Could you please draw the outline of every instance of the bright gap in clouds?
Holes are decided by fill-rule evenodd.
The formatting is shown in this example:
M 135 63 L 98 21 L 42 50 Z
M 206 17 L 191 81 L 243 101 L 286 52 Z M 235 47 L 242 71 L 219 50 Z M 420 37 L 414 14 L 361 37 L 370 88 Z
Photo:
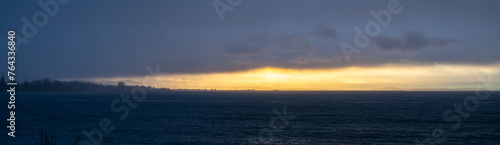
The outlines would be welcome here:
M 151 77 L 148 84 L 143 83 L 144 77 L 120 78 L 103 78 L 87 79 L 89 81 L 115 85 L 119 81 L 124 81 L 129 85 L 138 85 L 153 86 L 159 88 L 184 89 L 207 89 L 230 90 L 245 90 L 249 89 L 260 90 L 426 90 L 430 91 L 435 90 L 474 90 L 477 85 L 480 84 L 480 78 L 485 78 L 492 74 L 493 82 L 500 76 L 500 64 L 488 65 L 483 66 L 475 65 L 459 65 L 435 64 L 433 65 L 387 65 L 376 67 L 350 67 L 338 69 L 292 69 L 274 68 L 270 67 L 238 72 L 226 72 L 203 74 L 183 74 L 163 75 L 155 76 L 159 81 L 155 83 Z M 494 83 L 496 87 L 499 83 Z

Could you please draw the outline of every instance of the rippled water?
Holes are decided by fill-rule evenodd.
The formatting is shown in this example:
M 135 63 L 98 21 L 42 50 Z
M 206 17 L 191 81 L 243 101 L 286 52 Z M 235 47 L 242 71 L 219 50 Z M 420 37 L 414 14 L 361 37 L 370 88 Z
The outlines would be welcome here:
M 487 100 L 480 100 L 476 110 L 468 113 L 470 117 L 461 117 L 462 123 L 455 131 L 451 128 L 456 122 L 443 121 L 443 113 L 454 108 L 454 104 L 462 104 L 467 96 L 473 96 L 475 92 L 313 92 L 291 92 L 275 91 L 273 92 L 173 92 L 158 94 L 149 93 L 144 101 L 138 103 L 136 108 L 129 108 L 130 114 L 123 120 L 118 119 L 122 112 L 116 113 L 111 110 L 112 101 L 120 98 L 120 94 L 110 93 L 99 94 L 95 93 L 18 93 L 16 105 L 16 140 L 6 136 L 6 130 L 2 128 L 3 140 L 8 144 L 35 144 L 43 128 L 54 133 L 59 144 L 71 144 L 75 137 L 82 134 L 73 130 L 77 129 L 89 131 L 99 127 L 99 121 L 108 117 L 116 128 L 107 136 L 113 144 L 126 145 L 151 144 L 304 144 L 412 144 L 417 140 L 432 139 L 432 131 L 436 129 L 442 130 L 446 136 L 445 144 L 500 144 L 500 96 L 492 94 Z M 2 112 L 3 118 L 8 118 L 5 107 Z M 7 97 L 2 97 L 2 101 L 7 102 Z M 2 125 L 7 126 L 8 122 L 4 121 Z M 126 106 L 121 103 L 117 106 Z

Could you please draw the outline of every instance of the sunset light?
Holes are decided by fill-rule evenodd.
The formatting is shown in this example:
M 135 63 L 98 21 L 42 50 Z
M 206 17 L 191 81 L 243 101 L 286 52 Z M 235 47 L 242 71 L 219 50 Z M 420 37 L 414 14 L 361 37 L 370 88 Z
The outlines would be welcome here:
M 376 67 L 353 67 L 334 69 L 292 69 L 268 67 L 244 71 L 198 74 L 176 74 L 155 76 L 162 80 L 158 82 L 152 82 L 144 85 L 162 88 L 179 89 L 206 89 L 229 90 L 335 90 L 473 90 L 476 86 L 475 82 L 479 82 L 480 77 L 489 74 L 499 77 L 500 68 L 500 64 L 482 66 L 437 64 L 433 65 L 387 65 Z M 118 81 L 123 80 L 132 85 L 142 85 L 141 83 L 144 78 L 107 78 L 89 79 L 89 81 L 114 84 Z
M 500 80 L 500 0 L 221 0 L 37 0 L 33 1 L 3 0 L 0 5 L 0 30 L 4 52 L 0 56 L 3 66 L 0 84 L 3 121 L 1 145 L 249 145 L 307 145 L 408 144 L 471 144 L 500 145 Z

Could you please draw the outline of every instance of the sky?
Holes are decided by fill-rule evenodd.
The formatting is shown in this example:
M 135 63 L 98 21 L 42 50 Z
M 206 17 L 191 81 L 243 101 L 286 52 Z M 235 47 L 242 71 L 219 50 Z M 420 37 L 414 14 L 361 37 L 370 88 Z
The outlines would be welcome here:
M 38 1 L 2 1 L 0 7 L 0 29 L 3 34 L 15 29 L 17 38 L 16 69 L 18 80 L 32 80 L 44 78 L 63 80 L 77 80 L 108 84 L 124 81 L 130 85 L 147 85 L 170 88 L 240 90 L 238 89 L 279 90 L 474 90 L 482 78 L 492 77 L 493 82 L 498 86 L 496 79 L 500 78 L 500 8 L 500 0 L 439 0 L 361 0 L 357 1 L 343 0 L 176 0 L 153 0 L 149 1 L 117 0 L 104 1 L 92 0 L 81 1 L 71 0 L 42 0 Z M 7 55 L 0 55 L 2 60 L 7 60 Z M 153 77 L 147 67 L 155 71 Z M 152 83 L 145 78 L 154 78 Z

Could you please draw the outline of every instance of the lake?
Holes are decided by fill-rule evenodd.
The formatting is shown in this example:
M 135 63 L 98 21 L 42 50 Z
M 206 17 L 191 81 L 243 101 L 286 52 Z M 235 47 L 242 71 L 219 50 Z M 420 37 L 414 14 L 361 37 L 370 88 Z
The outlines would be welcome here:
M 217 91 L 171 91 L 163 93 L 148 93 L 146 98 L 142 101 L 123 102 L 120 93 L 18 93 L 16 99 L 16 136 L 15 140 L 7 136 L 7 130 L 2 128 L 2 140 L 7 144 L 34 144 L 40 140 L 43 129 L 59 144 L 72 144 L 78 136 L 90 142 L 81 131 L 87 131 L 95 141 L 101 140 L 99 134 L 92 134 L 94 129 L 102 133 L 102 145 L 105 141 L 121 145 L 164 144 L 278 144 L 288 145 L 303 144 L 415 144 L 417 140 L 424 141 L 441 142 L 445 144 L 500 144 L 500 95 L 492 94 L 488 99 L 473 101 L 465 99 L 469 96 L 474 96 L 476 92 L 423 92 L 401 91 Z M 103 133 L 100 126 L 103 119 L 107 128 L 114 127 L 109 133 Z M 3 118 L 8 119 L 7 107 L 3 107 Z M 2 97 L 2 101 L 7 102 L 7 97 Z M 7 126 L 8 122 L 3 121 L 3 125 Z

